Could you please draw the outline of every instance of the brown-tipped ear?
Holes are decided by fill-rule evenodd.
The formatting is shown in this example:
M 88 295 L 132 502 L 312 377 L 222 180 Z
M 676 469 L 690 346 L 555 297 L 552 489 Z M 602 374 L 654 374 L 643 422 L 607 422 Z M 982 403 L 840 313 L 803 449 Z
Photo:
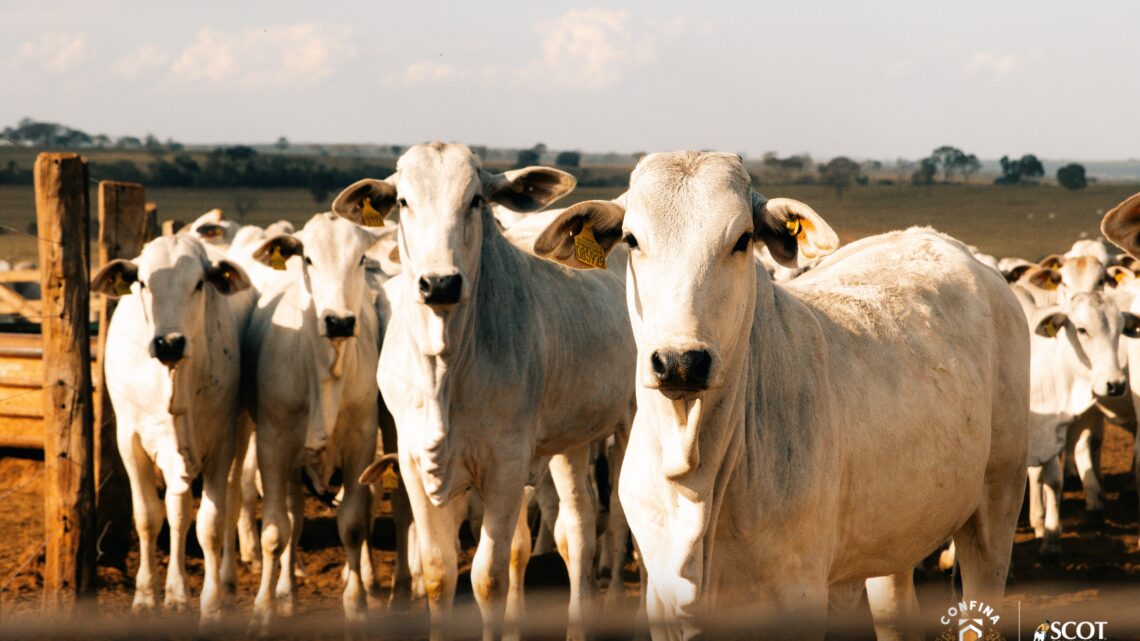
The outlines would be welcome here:
M 754 228 L 754 237 L 764 242 L 774 259 L 785 267 L 794 268 L 803 266 L 798 259 L 801 254 L 808 261 L 830 254 L 838 248 L 839 240 L 833 229 L 809 206 L 799 201 L 785 198 L 768 199 L 752 191 L 752 209 Z
M 1114 288 L 1127 283 L 1135 278 L 1135 274 L 1130 269 L 1117 265 L 1106 268 L 1105 286 Z
M 1012 283 L 1017 282 L 1029 269 L 1037 267 L 1029 263 L 1020 265 L 1019 265 L 1009 270 L 1004 274 L 1007 282 Z
M 1055 338 L 1059 333 L 1063 326 L 1068 322 L 1068 318 L 1066 314 L 1055 307 L 1043 311 L 1036 317 L 1035 332 L 1038 335 L 1050 338 Z
M 589 269 L 599 266 L 604 267 L 604 259 L 620 239 L 625 208 L 619 201 L 584 201 L 567 208 L 535 239 L 533 250 L 536 255 L 576 269 Z M 592 235 L 602 257 L 592 255 L 592 247 L 585 236 L 578 238 L 587 229 Z
M 345 188 L 335 199 L 331 208 L 333 212 L 358 224 L 370 227 L 379 227 L 384 225 L 384 220 L 392 211 L 397 201 L 396 188 L 390 182 L 374 179 L 362 179 Z
M 253 259 L 276 270 L 286 270 L 285 262 L 291 257 L 303 254 L 303 244 L 301 240 L 291 235 L 279 235 L 264 242 L 252 255 Z
M 1135 258 L 1140 258 L 1140 192 L 1127 199 L 1108 212 L 1102 220 L 1101 231 L 1106 238 Z
M 245 271 L 233 262 L 224 259 L 218 261 L 209 267 L 206 272 L 206 279 L 216 290 L 224 295 L 229 295 L 251 288 L 251 283 Z
M 1058 269 L 1064 262 L 1064 256 L 1057 254 L 1052 254 L 1047 256 L 1039 261 L 1038 265 L 1043 268 L 1050 269 Z
M 533 166 L 494 175 L 484 175 L 484 182 L 488 201 L 498 204 L 517 212 L 527 213 L 537 211 L 551 204 L 572 191 L 576 185 L 576 177 L 566 172 L 549 167 Z
M 1041 289 L 1053 291 L 1062 283 L 1063 278 L 1060 272 L 1053 268 L 1041 268 L 1032 273 L 1028 278 L 1028 282 L 1032 285 Z
M 131 285 L 137 281 L 138 269 L 137 265 L 130 261 L 121 259 L 117 259 L 109 262 L 98 271 L 93 279 L 91 288 L 94 292 L 115 298 L 126 295 L 131 293 Z

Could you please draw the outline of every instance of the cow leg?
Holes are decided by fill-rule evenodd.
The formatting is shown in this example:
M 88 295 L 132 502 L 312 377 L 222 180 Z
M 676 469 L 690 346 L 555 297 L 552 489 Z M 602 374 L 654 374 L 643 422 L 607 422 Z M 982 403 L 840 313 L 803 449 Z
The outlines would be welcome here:
M 550 474 L 560 499 L 558 515 L 555 528 L 555 536 L 559 551 L 567 566 L 570 582 L 569 623 L 567 637 L 570 641 L 578 641 L 586 637 L 583 622 L 590 617 L 594 590 L 593 562 L 596 545 L 596 512 L 589 485 L 589 476 L 591 469 L 588 443 L 563 453 L 553 456 L 549 464 Z
M 414 520 L 408 525 L 408 563 L 409 573 L 411 578 L 410 583 L 411 595 L 414 600 L 423 599 L 427 597 L 426 587 L 424 583 L 422 558 L 420 554 L 420 550 L 416 524 Z
M 1140 500 L 1140 429 L 1138 429 L 1134 436 L 1133 451 L 1133 470 L 1138 500 Z M 1137 545 L 1140 549 L 1140 535 L 1138 534 Z M 1140 363 L 1136 366 L 1140 369 Z
M 865 583 L 868 600 L 878 641 L 914 640 L 923 638 L 923 631 L 921 625 L 916 626 L 916 621 L 919 611 L 913 580 L 913 570 L 897 574 L 867 579 Z
M 232 454 L 232 443 L 221 443 L 206 465 L 203 474 L 203 489 L 196 524 L 196 533 L 204 556 L 204 580 L 200 598 L 201 619 L 205 622 L 218 622 L 221 618 L 222 589 L 220 580 L 223 562 L 222 554 L 225 539 L 230 541 L 232 564 L 233 531 L 228 528 L 228 510 L 233 506 L 227 502 L 231 464 L 234 458 Z
M 292 475 L 289 480 L 287 500 L 288 518 L 290 525 L 290 535 L 287 544 L 281 554 L 281 571 L 278 577 L 276 589 L 277 613 L 283 616 L 293 616 L 295 606 L 296 578 L 298 574 L 297 561 L 297 554 L 303 524 L 304 508 L 304 496 L 302 488 L 295 475 Z
M 348 574 L 342 598 L 346 621 L 349 625 L 363 622 L 367 615 L 367 594 L 362 576 L 362 552 L 370 552 L 367 542 L 371 517 L 372 491 L 370 485 L 361 485 L 358 480 L 361 473 L 372 459 L 375 451 L 375 416 L 372 416 L 371 425 L 366 425 L 366 430 L 371 436 L 363 446 L 351 448 L 343 464 L 344 498 L 337 510 L 338 532 L 345 550 L 348 569 Z
M 222 583 L 227 595 L 236 595 L 236 563 L 242 543 L 241 537 L 254 533 L 242 533 L 241 526 L 250 526 L 249 522 L 241 525 L 239 513 L 244 509 L 245 499 L 241 483 L 243 468 L 248 451 L 252 446 L 252 424 L 248 418 L 239 418 L 239 426 L 238 435 L 234 443 L 234 452 L 227 473 L 227 489 L 225 511 L 225 535 L 223 545 L 222 572 Z M 242 562 L 249 562 L 246 557 L 242 555 Z M 236 541 L 234 534 L 236 529 L 238 534 Z M 244 430 L 249 430 L 246 437 Z
M 523 497 L 524 478 L 505 476 L 488 480 L 483 488 L 484 509 L 480 540 L 472 563 L 471 578 L 475 599 L 482 615 L 484 641 L 494 640 L 503 628 L 509 585 L 509 568 L 512 545 Z M 517 622 L 511 622 L 511 629 L 502 633 L 503 639 L 517 639 Z
M 1086 509 L 1086 518 L 1090 523 L 1095 524 L 1102 522 L 1104 506 L 1100 467 L 1100 453 L 1104 428 L 1103 420 L 1094 420 L 1092 424 L 1080 430 L 1077 441 L 1074 447 L 1074 460 L 1084 490 Z
M 554 528 L 558 513 L 558 495 L 550 475 L 546 474 L 535 489 L 535 498 L 537 502 L 540 520 L 539 528 L 533 551 L 535 555 L 546 554 L 557 550 L 554 538 Z
M 256 444 L 251 436 L 243 459 L 241 463 L 239 484 L 240 490 L 240 511 L 238 512 L 237 525 L 241 559 L 243 563 L 250 563 L 256 572 L 261 564 L 261 552 L 256 520 L 256 512 L 259 493 L 257 487 L 257 473 Z
M 1030 466 L 1027 468 L 1029 503 L 1029 521 L 1034 530 L 1036 539 L 1044 537 L 1045 531 L 1044 525 L 1045 513 L 1043 494 L 1043 466 Z
M 189 598 L 186 587 L 185 555 L 186 539 L 191 521 L 192 495 L 190 489 L 177 495 L 167 490 L 165 500 L 170 537 L 170 560 L 167 570 L 164 607 L 179 613 L 187 611 Z
M 506 619 L 513 626 L 525 617 L 525 599 L 524 588 L 526 567 L 531 555 L 531 534 L 527 517 L 527 507 L 532 491 L 524 491 L 524 495 L 520 509 L 511 543 L 509 574 L 509 581 L 506 610 Z
M 630 533 L 628 522 L 617 491 L 625 449 L 628 442 L 628 427 L 623 426 L 618 429 L 614 437 L 615 441 L 612 447 L 607 448 L 607 455 L 611 490 L 609 500 L 608 519 L 606 529 L 606 538 L 609 548 L 609 583 L 605 600 L 605 608 L 612 613 L 621 607 L 625 596 L 623 572 Z
M 418 565 L 421 569 L 423 586 L 429 609 L 431 621 L 430 641 L 444 641 L 443 627 L 449 620 L 454 599 L 458 570 L 458 528 L 467 503 L 459 499 L 449 501 L 439 508 L 429 501 L 423 488 L 419 470 L 412 460 L 401 458 L 401 472 L 415 519 L 413 526 L 415 537 L 413 549 L 416 553 L 409 562 L 413 570 Z
M 140 544 L 140 559 L 132 608 L 135 613 L 153 610 L 156 606 L 156 594 L 158 589 L 157 574 L 156 541 L 164 520 L 163 505 L 156 492 L 157 479 L 150 461 L 138 445 L 135 435 L 120 423 L 119 451 L 127 473 L 132 497 L 133 518 Z
M 254 604 L 252 627 L 257 631 L 265 632 L 273 617 L 275 605 L 274 579 L 280 568 L 280 558 L 292 538 L 291 520 L 286 509 L 287 494 L 291 491 L 291 476 L 294 470 L 292 456 L 287 447 L 266 448 L 259 435 L 258 468 L 262 479 L 264 494 L 262 503 L 263 513 L 263 526 L 261 532 L 262 570 L 259 588 Z M 268 430 L 259 430 L 258 434 L 268 439 Z
M 389 607 L 407 604 L 410 600 L 412 575 L 410 567 L 410 539 L 414 538 L 412 527 L 411 510 L 406 493 L 401 487 L 392 493 L 390 501 L 395 532 L 396 555 L 390 589 Z
M 1042 466 L 1042 497 L 1045 510 L 1043 527 L 1044 531 L 1043 542 L 1041 548 L 1042 553 L 1048 555 L 1058 554 L 1060 550 L 1061 528 L 1060 512 L 1063 488 L 1063 470 L 1059 457 L 1055 457 Z
M 1001 604 L 1009 569 L 1017 521 L 1024 496 L 1020 490 L 1025 484 L 1024 467 L 1016 464 L 1005 467 L 991 466 L 986 473 L 981 500 L 975 511 L 962 527 L 952 536 L 963 587 L 962 600 L 976 600 L 995 605 Z M 1045 466 L 1046 491 L 1055 476 L 1058 496 L 1062 469 L 1059 459 L 1055 458 Z M 1046 514 L 1046 541 L 1050 541 L 1051 516 Z

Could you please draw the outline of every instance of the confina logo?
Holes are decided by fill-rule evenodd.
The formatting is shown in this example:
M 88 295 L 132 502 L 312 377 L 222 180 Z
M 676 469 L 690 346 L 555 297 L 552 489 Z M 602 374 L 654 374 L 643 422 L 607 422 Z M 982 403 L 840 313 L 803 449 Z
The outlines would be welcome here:
M 949 626 L 938 636 L 938 641 L 1004 641 L 997 627 L 1001 617 L 992 606 L 979 601 L 963 601 L 949 608 L 940 619 L 940 623 Z

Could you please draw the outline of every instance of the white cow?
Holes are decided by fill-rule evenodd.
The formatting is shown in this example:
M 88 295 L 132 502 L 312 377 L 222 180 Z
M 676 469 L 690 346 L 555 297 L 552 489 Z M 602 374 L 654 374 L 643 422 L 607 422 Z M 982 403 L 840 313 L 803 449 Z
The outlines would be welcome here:
M 295 585 L 294 562 L 305 507 L 297 474 L 303 469 L 323 492 L 336 468 L 343 471 L 344 496 L 337 510 L 338 530 L 346 553 L 349 570 L 343 598 L 346 620 L 357 623 L 366 615 L 367 605 L 362 576 L 362 546 L 369 532 L 371 492 L 357 481 L 374 456 L 377 434 L 377 396 L 371 381 L 378 359 L 379 331 L 374 301 L 366 285 L 364 252 L 376 241 L 377 234 L 330 213 L 315 215 L 299 233 L 269 238 L 254 254 L 254 258 L 275 268 L 287 268 L 289 277 L 262 291 L 246 340 L 248 358 L 257 368 L 254 414 L 258 467 L 263 485 L 262 576 L 254 607 L 255 626 L 266 627 L 275 614 L 292 615 Z
M 1140 193 L 1132 196 L 1107 213 L 1102 222 L 1102 232 L 1107 239 L 1122 249 L 1135 259 L 1140 256 Z M 1129 376 L 1129 385 L 1135 413 L 1140 416 L 1140 358 L 1140 341 L 1128 341 L 1127 358 L 1130 365 Z M 1140 496 L 1140 434 L 1135 433 L 1136 427 L 1134 422 L 1130 427 L 1134 430 L 1133 460 L 1137 491 Z M 1134 296 L 1130 310 L 1133 314 L 1140 315 L 1140 296 Z
M 377 378 L 384 399 L 395 417 L 399 438 L 400 467 L 414 512 L 432 618 L 436 624 L 449 612 L 456 585 L 456 514 L 465 502 L 454 500 L 473 487 L 485 503 L 482 530 L 472 569 L 472 586 L 488 635 L 496 632 L 505 618 L 516 622 L 522 611 L 521 577 L 530 552 L 529 532 L 521 515 L 525 485 L 537 478 L 547 461 L 561 500 L 556 535 L 569 571 L 571 586 L 571 638 L 583 635 L 579 626 L 593 591 L 594 513 L 588 493 L 589 443 L 629 425 L 633 396 L 633 347 L 619 279 L 608 271 L 578 273 L 520 250 L 503 237 L 488 205 L 494 203 L 522 212 L 535 211 L 572 190 L 575 181 L 569 174 L 541 166 L 494 175 L 482 169 L 476 156 L 463 146 L 434 143 L 411 148 L 399 160 L 396 173 L 386 181 L 363 180 L 347 188 L 334 202 L 334 211 L 364 221 L 398 207 L 400 276 L 388 282 L 401 290 L 392 297 L 392 318 L 386 332 Z M 433 639 L 442 634 L 438 625 L 433 626 Z
M 775 286 L 751 255 L 754 242 L 761 241 L 786 266 L 829 253 L 839 242 L 820 216 L 802 203 L 756 195 L 740 160 L 732 154 L 678 152 L 649 155 L 638 164 L 623 198 L 574 204 L 536 243 L 536 250 L 577 266 L 572 249 L 576 229 L 589 227 L 607 250 L 621 238 L 630 246 L 627 301 L 637 343 L 637 408 L 619 492 L 648 573 L 648 610 L 655 639 L 693 638 L 713 613 L 773 613 L 790 635 L 823 638 L 828 602 L 856 600 L 865 580 L 879 638 L 893 638 L 905 619 L 917 615 L 912 567 L 952 534 L 958 546 L 965 598 L 1000 604 L 1025 482 L 1029 349 L 1025 318 L 1000 274 L 976 261 L 962 244 L 930 230 L 912 229 L 853 242 L 785 286 Z
M 220 578 L 228 476 L 235 451 L 235 419 L 240 408 L 241 336 L 248 321 L 250 283 L 242 270 L 191 236 L 159 237 L 146 245 L 137 260 L 111 260 L 94 278 L 92 290 L 110 296 L 123 296 L 108 327 L 106 381 L 117 420 L 118 448 L 130 480 L 135 524 L 140 542 L 140 559 L 133 610 L 145 610 L 155 607 L 157 586 L 155 541 L 163 522 L 162 502 L 157 495 L 156 467 L 166 484 L 166 516 L 170 525 L 171 560 L 166 579 L 165 606 L 182 611 L 190 604 L 185 582 L 185 541 L 190 522 L 191 482 L 201 474 L 203 485 L 196 530 L 205 559 L 205 579 L 200 600 L 202 620 L 215 621 L 221 614 Z M 225 573 L 232 578 L 232 566 Z

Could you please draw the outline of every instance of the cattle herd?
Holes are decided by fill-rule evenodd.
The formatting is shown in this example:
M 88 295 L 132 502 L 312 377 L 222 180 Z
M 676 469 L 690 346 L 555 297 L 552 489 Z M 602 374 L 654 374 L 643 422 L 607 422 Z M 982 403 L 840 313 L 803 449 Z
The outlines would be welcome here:
M 1000 604 L 1028 477 L 1031 521 L 1045 554 L 1059 551 L 1063 460 L 1076 466 L 1090 516 L 1103 509 L 1098 453 L 1105 419 L 1135 431 L 1140 375 L 1130 381 L 1128 362 L 1140 362 L 1139 278 L 1140 194 L 1104 217 L 1105 241 L 1084 241 L 1039 263 L 987 256 L 928 227 L 888 233 L 844 245 L 822 217 L 802 202 L 758 194 L 735 154 L 685 152 L 651 154 L 638 164 L 622 197 L 540 212 L 576 186 L 572 175 L 544 166 L 490 174 L 463 145 L 432 143 L 408 149 L 391 178 L 353 183 L 299 231 L 283 221 L 266 229 L 232 224 L 213 211 L 175 235 L 154 239 L 136 259 L 111 261 L 93 277 L 94 291 L 122 298 L 107 331 L 106 382 L 118 421 L 118 447 L 129 476 L 141 555 L 133 608 L 149 611 L 160 601 L 155 539 L 166 518 L 172 550 L 162 593 L 165 607 L 188 608 L 184 549 L 192 512 L 191 483 L 203 478 L 195 531 L 205 557 L 200 613 L 204 626 L 219 621 L 238 558 L 259 563 L 261 576 L 251 624 L 257 631 L 292 613 L 305 488 L 334 502 L 345 555 L 343 606 L 347 623 L 363 621 L 374 576 L 368 541 L 375 496 L 390 496 L 398 540 L 394 593 L 426 596 L 434 638 L 443 637 L 458 583 L 458 528 L 469 520 L 478 539 L 470 576 L 486 637 L 517 638 L 525 610 L 522 579 L 532 548 L 527 506 L 539 503 L 544 525 L 537 546 L 558 549 L 570 581 L 568 639 L 588 636 L 600 567 L 612 575 L 606 607 L 616 607 L 630 534 L 642 571 L 642 606 L 656 640 L 699 636 L 712 615 L 756 608 L 795 617 L 804 638 L 823 638 L 828 607 L 853 606 L 866 593 L 879 639 L 910 637 L 917 605 L 912 577 L 915 564 L 948 542 L 968 599 Z M 609 462 L 610 505 L 599 506 L 595 460 Z

